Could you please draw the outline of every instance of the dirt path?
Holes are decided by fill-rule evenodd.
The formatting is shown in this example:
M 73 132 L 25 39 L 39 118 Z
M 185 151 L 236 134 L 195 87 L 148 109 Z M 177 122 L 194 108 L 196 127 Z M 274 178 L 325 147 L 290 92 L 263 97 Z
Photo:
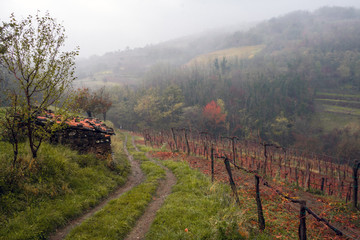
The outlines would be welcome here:
M 170 170 L 163 166 L 158 162 L 153 159 L 149 153 L 145 155 L 152 161 L 163 168 L 166 172 L 166 178 L 161 181 L 156 193 L 154 200 L 150 203 L 145 212 L 140 218 L 137 222 L 136 225 L 125 239 L 126 240 L 135 240 L 144 239 L 145 235 L 149 230 L 151 225 L 154 220 L 156 213 L 160 208 L 163 204 L 165 199 L 171 192 L 172 186 L 176 184 L 177 180 L 173 173 Z M 133 144 L 136 150 L 139 151 L 136 146 L 133 138 L 132 140 Z
M 50 240 L 57 240 L 64 239 L 67 234 L 75 227 L 93 215 L 102 208 L 110 201 L 114 199 L 118 198 L 124 193 L 130 190 L 139 184 L 143 181 L 145 177 L 140 168 L 140 164 L 136 161 L 134 161 L 133 157 L 128 152 L 126 146 L 127 138 L 126 136 L 124 143 L 124 151 L 128 158 L 131 165 L 131 174 L 128 178 L 127 182 L 110 195 L 99 204 L 93 208 L 83 215 L 71 221 L 62 229 L 58 229 L 54 234 L 49 237 Z

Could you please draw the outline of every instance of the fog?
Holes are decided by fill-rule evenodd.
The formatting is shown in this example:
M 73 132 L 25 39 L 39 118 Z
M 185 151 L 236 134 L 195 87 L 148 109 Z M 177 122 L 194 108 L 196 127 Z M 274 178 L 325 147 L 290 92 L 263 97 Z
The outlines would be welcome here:
M 283 15 L 289 12 L 297 10 L 307 10 L 311 11 L 324 6 L 343 6 L 360 8 L 360 0 L 354 0 L 250 0 L 146 0 L 61 0 L 0 0 L 0 21 L 7 21 L 12 12 L 18 19 L 25 17 L 30 14 L 35 16 L 37 9 L 43 13 L 47 12 L 65 27 L 68 38 L 66 49 L 72 49 L 76 46 L 80 46 L 80 57 L 88 57 L 92 55 L 101 55 L 107 52 L 139 47 L 143 47 L 149 44 L 154 44 L 164 41 L 209 30 L 220 28 L 224 26 L 255 22 Z

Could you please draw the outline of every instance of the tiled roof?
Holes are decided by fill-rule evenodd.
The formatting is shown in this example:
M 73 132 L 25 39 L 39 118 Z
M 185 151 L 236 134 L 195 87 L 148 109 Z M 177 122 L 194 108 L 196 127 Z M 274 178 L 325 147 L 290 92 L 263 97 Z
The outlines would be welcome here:
M 70 128 L 75 129 L 91 131 L 94 131 L 104 133 L 107 135 L 113 135 L 115 134 L 113 129 L 109 127 L 106 126 L 103 122 L 96 118 L 95 118 L 74 117 L 76 118 L 68 119 L 63 123 L 67 124 Z M 49 120 L 54 121 L 58 123 L 62 122 L 61 116 L 57 115 L 56 115 L 51 111 L 47 111 L 44 116 L 37 116 L 37 120 L 41 121 L 39 122 L 44 122 Z

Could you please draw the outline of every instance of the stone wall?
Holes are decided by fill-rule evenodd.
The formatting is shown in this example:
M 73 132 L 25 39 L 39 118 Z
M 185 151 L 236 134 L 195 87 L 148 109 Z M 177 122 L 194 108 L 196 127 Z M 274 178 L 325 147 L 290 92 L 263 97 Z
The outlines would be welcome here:
M 108 156 L 111 152 L 111 135 L 115 134 L 113 129 L 108 127 L 102 122 L 98 119 L 94 118 L 84 118 L 78 117 L 65 120 L 67 121 L 62 121 L 62 117 L 54 114 L 53 112 L 48 110 L 44 114 L 37 116 L 37 124 L 44 125 L 50 121 L 50 123 L 57 123 L 65 126 L 63 129 L 56 132 L 52 135 L 50 141 L 51 143 L 68 145 L 69 147 L 82 153 L 91 152 L 96 154 L 99 156 Z
M 91 152 L 96 154 L 105 155 L 111 152 L 111 135 L 100 132 L 73 128 L 72 127 L 60 131 L 55 133 L 51 138 L 51 142 L 54 143 L 63 144 L 69 146 L 69 147 L 82 153 Z

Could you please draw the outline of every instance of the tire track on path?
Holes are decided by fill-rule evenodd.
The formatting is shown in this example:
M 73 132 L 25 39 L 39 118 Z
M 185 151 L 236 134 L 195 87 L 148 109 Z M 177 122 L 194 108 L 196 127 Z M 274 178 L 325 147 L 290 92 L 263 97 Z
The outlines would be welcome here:
M 138 220 L 135 226 L 125 239 L 126 240 L 135 240 L 144 239 L 146 234 L 149 230 L 151 225 L 154 220 L 156 213 L 162 206 L 166 198 L 171 192 L 172 186 L 176 184 L 177 180 L 175 176 L 169 169 L 165 167 L 157 161 L 152 158 L 149 153 L 146 153 L 146 157 L 151 161 L 161 167 L 166 171 L 166 175 L 165 179 L 161 180 L 154 199 L 149 205 L 142 216 Z M 132 143 L 136 151 L 139 151 L 134 141 L 134 138 L 132 138 Z
M 127 137 L 126 135 L 123 148 L 125 153 L 127 156 L 131 166 L 131 175 L 128 177 L 127 182 L 116 190 L 100 203 L 98 205 L 79 217 L 69 222 L 66 226 L 62 228 L 57 230 L 54 234 L 49 237 L 50 240 L 59 240 L 64 239 L 69 232 L 75 227 L 79 225 L 84 221 L 92 216 L 98 211 L 104 207 L 108 202 L 119 197 L 126 192 L 130 190 L 134 187 L 140 184 L 146 178 L 140 168 L 140 163 L 134 160 L 132 155 L 130 155 L 128 151 L 126 145 L 127 141 Z

